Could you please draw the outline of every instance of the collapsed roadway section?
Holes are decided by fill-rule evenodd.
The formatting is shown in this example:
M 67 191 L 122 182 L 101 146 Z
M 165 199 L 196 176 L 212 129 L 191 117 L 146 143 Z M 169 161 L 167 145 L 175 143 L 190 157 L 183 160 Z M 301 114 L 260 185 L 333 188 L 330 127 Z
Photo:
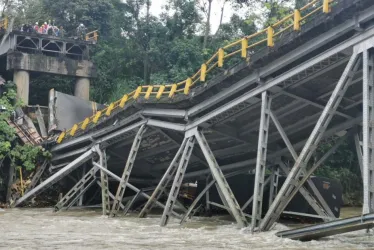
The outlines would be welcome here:
M 319 217 L 325 221 L 337 219 L 309 177 L 349 136 L 355 140 L 364 184 L 364 214 L 374 212 L 374 181 L 373 150 L 374 94 L 373 84 L 374 78 L 374 3 L 370 0 L 315 0 L 276 24 L 255 35 L 263 39 L 263 46 L 251 46 L 252 35 L 221 49 L 192 77 L 178 84 L 142 86 L 94 115 L 64 131 L 54 140 L 47 143 L 53 154 L 52 164 L 54 173 L 15 202 L 17 206 L 40 193 L 74 171 L 86 167 L 83 176 L 56 206 L 56 210 L 73 205 L 92 185 L 100 184 L 103 214 L 115 216 L 121 207 L 127 212 L 139 196 L 144 197 L 148 201 L 142 208 L 139 217 L 145 217 L 155 205 L 163 208 L 161 225 L 166 225 L 170 216 L 180 217 L 183 223 L 195 210 L 195 201 L 182 216 L 174 210 L 183 181 L 209 180 L 204 191 L 207 197 L 212 186 L 216 187 L 222 202 L 221 206 L 231 214 L 240 228 L 250 226 L 252 230 L 266 231 L 271 229 L 293 197 L 300 192 Z M 243 204 L 239 204 L 226 179 L 228 175 L 243 174 L 255 171 L 254 191 L 245 206 L 252 204 L 252 213 L 246 214 L 243 210 Z M 314 164 L 308 163 L 321 141 L 334 136 L 341 137 L 333 147 Z M 267 211 L 263 211 L 263 196 L 265 185 L 269 185 L 272 194 Z M 280 171 L 287 177 L 279 191 L 277 184 Z M 149 183 L 148 191 L 135 187 L 135 182 Z M 111 193 L 110 182 L 116 182 L 116 193 Z M 165 205 L 159 201 L 162 195 L 167 197 Z M 128 188 L 136 194 L 126 196 Z M 269 180 L 265 179 L 265 172 L 271 173 Z M 129 202 L 125 207 L 122 203 L 126 197 Z

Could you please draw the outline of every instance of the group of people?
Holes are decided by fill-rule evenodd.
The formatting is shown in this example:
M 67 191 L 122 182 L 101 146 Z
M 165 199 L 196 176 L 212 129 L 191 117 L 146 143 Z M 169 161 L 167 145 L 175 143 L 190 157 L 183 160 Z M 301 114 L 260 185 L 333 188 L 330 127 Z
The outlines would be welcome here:
M 35 25 L 27 24 L 22 24 L 20 31 L 22 32 L 33 33 L 45 34 L 60 37 L 64 37 L 65 35 L 65 31 L 62 25 L 60 27 L 47 23 L 49 22 L 45 22 L 41 25 L 37 22 L 36 21 Z M 87 32 L 87 29 L 84 24 L 81 23 L 77 28 L 76 30 L 76 34 L 78 38 L 84 40 Z
M 28 24 L 22 24 L 20 31 L 22 32 L 33 33 L 46 34 L 61 37 L 63 37 L 65 33 L 63 26 L 57 27 L 59 26 L 52 25 L 47 22 L 39 26 L 39 24 L 37 21 L 34 25 Z

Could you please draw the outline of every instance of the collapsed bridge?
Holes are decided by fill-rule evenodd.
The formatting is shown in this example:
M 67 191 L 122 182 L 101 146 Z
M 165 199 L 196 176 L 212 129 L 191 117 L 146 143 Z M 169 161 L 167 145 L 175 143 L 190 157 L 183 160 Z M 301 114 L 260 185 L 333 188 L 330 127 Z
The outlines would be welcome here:
M 54 173 L 15 202 L 17 206 L 43 191 L 80 167 L 86 169 L 83 178 L 56 204 L 56 211 L 76 203 L 93 184 L 100 184 L 103 213 L 114 217 L 122 207 L 127 212 L 139 195 L 148 200 L 138 216 L 145 217 L 155 205 L 164 208 L 160 225 L 166 225 L 170 216 L 182 217 L 182 223 L 195 210 L 196 200 L 182 216 L 173 210 L 178 201 L 178 192 L 184 181 L 212 178 L 197 199 L 201 198 L 212 186 L 216 186 L 224 208 L 233 216 L 240 228 L 250 225 L 252 230 L 270 230 L 294 195 L 300 192 L 319 217 L 327 221 L 336 217 L 310 179 L 313 173 L 341 144 L 346 137 L 352 137 L 355 141 L 364 183 L 364 213 L 374 213 L 373 139 L 374 106 L 374 53 L 374 3 L 370 0 L 315 0 L 268 28 L 222 48 L 205 63 L 195 75 L 178 84 L 141 86 L 121 99 L 62 133 L 48 144 L 53 154 L 50 168 Z M 244 174 L 255 170 L 254 192 L 248 203 L 253 203 L 251 215 L 245 214 L 236 199 L 226 179 L 229 175 Z M 309 161 L 322 139 L 338 135 L 342 138 L 312 166 Z M 265 185 L 269 185 L 271 194 L 270 205 L 263 217 L 263 196 Z M 127 206 L 122 205 L 127 188 L 135 192 Z M 288 176 L 280 190 L 276 189 L 280 171 Z M 149 189 L 139 189 L 135 183 L 149 183 Z M 116 193 L 110 193 L 109 182 L 116 182 Z M 159 199 L 164 193 L 168 196 L 166 204 L 161 203 Z M 271 178 L 265 180 L 265 171 L 271 171 Z

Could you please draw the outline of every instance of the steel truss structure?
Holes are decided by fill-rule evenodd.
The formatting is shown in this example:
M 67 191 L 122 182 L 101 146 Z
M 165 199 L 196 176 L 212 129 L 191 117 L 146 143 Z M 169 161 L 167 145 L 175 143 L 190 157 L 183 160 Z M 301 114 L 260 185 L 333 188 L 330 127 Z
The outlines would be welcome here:
M 9 36 L 0 50 L 0 54 L 8 50 L 15 51 L 32 54 L 41 54 L 56 57 L 65 56 L 76 60 L 89 59 L 89 46 L 93 42 L 79 41 L 81 40 L 63 38 L 64 39 L 53 36 L 37 34 L 33 33 L 28 33 L 12 31 Z
M 126 213 L 142 198 L 144 203 L 138 217 L 146 217 L 155 205 L 163 209 L 160 225 L 166 226 L 171 216 L 179 218 L 184 222 L 203 206 L 215 206 L 225 209 L 233 217 L 240 228 L 249 226 L 254 231 L 268 231 L 283 213 L 296 213 L 284 210 L 292 199 L 299 191 L 313 209 L 316 214 L 298 214 L 322 219 L 326 221 L 336 219 L 334 214 L 310 177 L 316 169 L 324 163 L 349 136 L 354 139 L 364 183 L 364 214 L 374 212 L 374 171 L 373 160 L 374 130 L 374 27 L 370 21 L 374 19 L 374 6 L 358 13 L 354 18 L 307 42 L 252 72 L 245 72 L 241 78 L 235 79 L 225 88 L 226 77 L 210 90 L 215 94 L 204 96 L 209 89 L 199 92 L 190 100 L 176 100 L 173 105 L 139 101 L 131 107 L 107 117 L 105 121 L 78 137 L 70 139 L 52 148 L 53 155 L 52 164 L 61 166 L 56 172 L 30 191 L 15 204 L 18 205 L 49 187 L 84 164 L 91 167 L 56 206 L 56 210 L 71 206 L 100 179 L 103 214 L 117 215 L 122 207 Z M 234 175 L 255 173 L 254 192 L 244 204 L 239 203 L 227 179 Z M 176 205 L 183 182 L 202 180 L 207 184 L 182 216 Z M 313 165 L 310 161 L 320 142 L 329 137 L 340 137 L 334 146 Z M 210 188 L 216 188 L 223 204 L 213 203 L 209 198 Z M 115 196 L 109 192 L 108 181 L 119 182 Z M 281 174 L 288 177 L 280 188 L 278 179 Z M 269 200 L 263 199 L 266 188 L 270 190 Z M 146 190 L 136 187 L 134 183 L 152 188 Z M 268 201 L 269 207 L 265 214 L 262 208 Z M 126 188 L 134 195 L 126 195 Z M 100 170 L 100 177 L 95 175 Z

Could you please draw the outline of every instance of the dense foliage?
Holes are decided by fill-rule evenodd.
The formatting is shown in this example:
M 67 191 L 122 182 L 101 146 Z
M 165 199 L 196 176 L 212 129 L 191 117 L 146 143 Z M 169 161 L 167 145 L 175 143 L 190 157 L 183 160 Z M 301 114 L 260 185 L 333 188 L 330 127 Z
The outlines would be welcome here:
M 273 23 L 289 13 L 295 6 L 300 7 L 306 4 L 309 0 L 164 0 L 165 5 L 162 14 L 156 17 L 152 13 L 152 4 L 155 0 L 8 0 L 3 0 L 4 14 L 11 14 L 17 17 L 16 24 L 28 22 L 32 23 L 53 20 L 56 25 L 64 27 L 68 36 L 74 34 L 75 29 L 80 23 L 84 23 L 90 31 L 99 29 L 100 39 L 92 54 L 92 58 L 98 69 L 98 78 L 94 80 L 91 95 L 95 101 L 102 103 L 109 103 L 120 98 L 125 93 L 139 85 L 150 83 L 170 83 L 183 80 L 200 67 L 201 63 L 221 46 Z M 357 201 L 357 192 L 361 191 L 361 180 L 356 157 L 352 148 L 352 143 L 348 141 L 318 170 L 317 174 L 341 180 L 343 184 L 347 201 Z M 50 86 L 51 77 L 45 77 L 32 78 L 32 85 L 34 90 L 31 94 L 31 102 L 36 103 L 45 98 Z M 72 80 L 53 77 L 53 87 L 57 90 L 72 93 Z M 219 4 L 221 8 L 221 19 L 218 30 L 211 30 L 212 4 Z M 227 24 L 222 21 L 228 5 L 244 14 L 234 13 Z M 317 155 L 323 153 L 331 147 L 333 141 L 328 141 L 321 146 Z M 10 147 L 9 143 L 1 146 L 0 150 L 0 154 L 5 154 Z M 6 131 L 9 137 L 4 141 L 13 141 L 12 132 Z
M 49 153 L 45 151 L 42 147 L 36 147 L 29 145 L 23 145 L 18 142 L 18 138 L 15 129 L 9 126 L 7 121 L 9 121 L 14 115 L 15 109 L 21 106 L 20 102 L 16 101 L 16 96 L 15 87 L 13 83 L 9 83 L 4 86 L 2 86 L 3 92 L 0 98 L 0 105 L 1 109 L 0 114 L 0 168 L 2 163 L 6 158 L 10 159 L 10 165 L 17 168 L 21 167 L 27 170 L 33 170 L 37 162 L 39 156 L 49 156 Z

